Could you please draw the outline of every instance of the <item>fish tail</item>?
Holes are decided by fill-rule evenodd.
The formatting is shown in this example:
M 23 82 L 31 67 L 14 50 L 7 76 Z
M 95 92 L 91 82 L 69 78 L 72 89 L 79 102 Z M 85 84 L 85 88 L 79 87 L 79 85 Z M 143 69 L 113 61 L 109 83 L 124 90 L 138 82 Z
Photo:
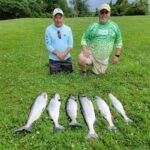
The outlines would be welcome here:
M 98 139 L 99 138 L 97 134 L 96 133 L 90 134 L 92 133 L 88 133 L 87 138 L 88 139 Z
M 32 132 L 32 126 L 27 127 L 26 125 L 22 127 L 15 130 L 15 132 L 22 132 L 23 131 Z
M 77 122 L 71 122 L 69 125 L 73 127 L 83 127 L 83 125 L 76 121 Z
M 107 127 L 111 130 L 118 130 L 118 128 L 114 125 L 112 126 Z
M 131 118 L 126 117 L 125 120 L 127 123 L 132 123 L 134 121 L 130 119 Z
M 60 125 L 59 125 L 54 127 L 54 131 L 58 131 L 63 130 L 66 128 Z

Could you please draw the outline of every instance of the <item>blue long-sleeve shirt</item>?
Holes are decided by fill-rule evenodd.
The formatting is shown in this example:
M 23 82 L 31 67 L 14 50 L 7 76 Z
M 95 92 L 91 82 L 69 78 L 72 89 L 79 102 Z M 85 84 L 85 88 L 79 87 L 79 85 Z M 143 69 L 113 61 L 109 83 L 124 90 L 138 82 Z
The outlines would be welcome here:
M 73 48 L 73 38 L 71 28 L 63 24 L 60 28 L 56 27 L 55 24 L 51 24 L 53 25 L 48 26 L 46 30 L 45 36 L 46 46 L 49 52 L 49 59 L 55 60 L 58 61 L 60 60 L 56 55 L 52 53 L 55 49 L 56 50 L 61 53 L 63 53 L 68 48 Z M 64 60 L 65 60 L 71 57 L 70 53 L 68 53 Z M 59 38 L 58 33 L 59 31 L 60 33 L 61 38 Z

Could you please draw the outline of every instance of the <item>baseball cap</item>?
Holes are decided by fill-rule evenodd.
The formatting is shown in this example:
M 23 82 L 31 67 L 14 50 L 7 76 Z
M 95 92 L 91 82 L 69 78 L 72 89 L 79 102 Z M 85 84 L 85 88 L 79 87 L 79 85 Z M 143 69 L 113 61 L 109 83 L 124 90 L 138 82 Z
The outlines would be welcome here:
M 110 12 L 111 9 L 109 5 L 105 3 L 105 4 L 100 5 L 99 10 L 100 11 L 104 9 Z
M 64 15 L 63 11 L 59 8 L 55 8 L 53 12 L 53 16 L 56 16 L 54 15 L 59 14 Z

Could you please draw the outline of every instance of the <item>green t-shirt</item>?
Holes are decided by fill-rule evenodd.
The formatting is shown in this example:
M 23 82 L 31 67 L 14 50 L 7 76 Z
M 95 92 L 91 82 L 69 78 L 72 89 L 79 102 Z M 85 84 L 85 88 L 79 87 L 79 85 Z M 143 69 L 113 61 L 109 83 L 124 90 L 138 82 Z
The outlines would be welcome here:
M 88 27 L 88 28 L 84 33 L 81 40 L 81 45 L 85 45 L 89 48 L 92 53 L 97 59 L 103 60 L 108 59 L 113 49 L 114 45 L 115 45 L 116 48 L 121 48 L 122 46 L 122 39 L 120 30 L 117 24 L 109 20 L 106 24 L 101 24 L 100 22 L 96 23 L 94 23 Z

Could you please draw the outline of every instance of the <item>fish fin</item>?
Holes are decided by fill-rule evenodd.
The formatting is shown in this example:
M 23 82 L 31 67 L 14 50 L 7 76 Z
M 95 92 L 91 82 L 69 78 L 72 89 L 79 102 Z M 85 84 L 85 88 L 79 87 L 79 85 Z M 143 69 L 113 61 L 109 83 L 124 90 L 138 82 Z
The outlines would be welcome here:
M 81 127 L 82 129 L 83 125 L 77 122 L 73 123 L 75 122 L 71 122 L 69 125 L 72 127 Z
M 109 126 L 108 129 L 111 130 L 116 130 L 117 132 L 118 128 L 114 125 L 113 126 Z
M 24 130 L 25 130 L 25 126 L 21 127 L 15 130 L 15 132 L 20 132 Z
M 32 126 L 28 127 L 24 126 L 23 127 L 16 129 L 15 132 L 24 132 L 22 131 L 32 132 Z
M 132 123 L 134 121 L 132 120 L 131 119 L 127 117 L 125 120 L 127 123 Z
M 25 131 L 32 132 L 32 126 L 31 126 L 25 129 L 27 130 Z
M 99 138 L 97 134 L 95 133 L 91 134 L 89 133 L 86 138 L 89 139 L 98 139 Z
M 60 125 L 58 127 L 54 127 L 54 131 L 57 132 L 61 130 L 64 130 L 66 128 Z

